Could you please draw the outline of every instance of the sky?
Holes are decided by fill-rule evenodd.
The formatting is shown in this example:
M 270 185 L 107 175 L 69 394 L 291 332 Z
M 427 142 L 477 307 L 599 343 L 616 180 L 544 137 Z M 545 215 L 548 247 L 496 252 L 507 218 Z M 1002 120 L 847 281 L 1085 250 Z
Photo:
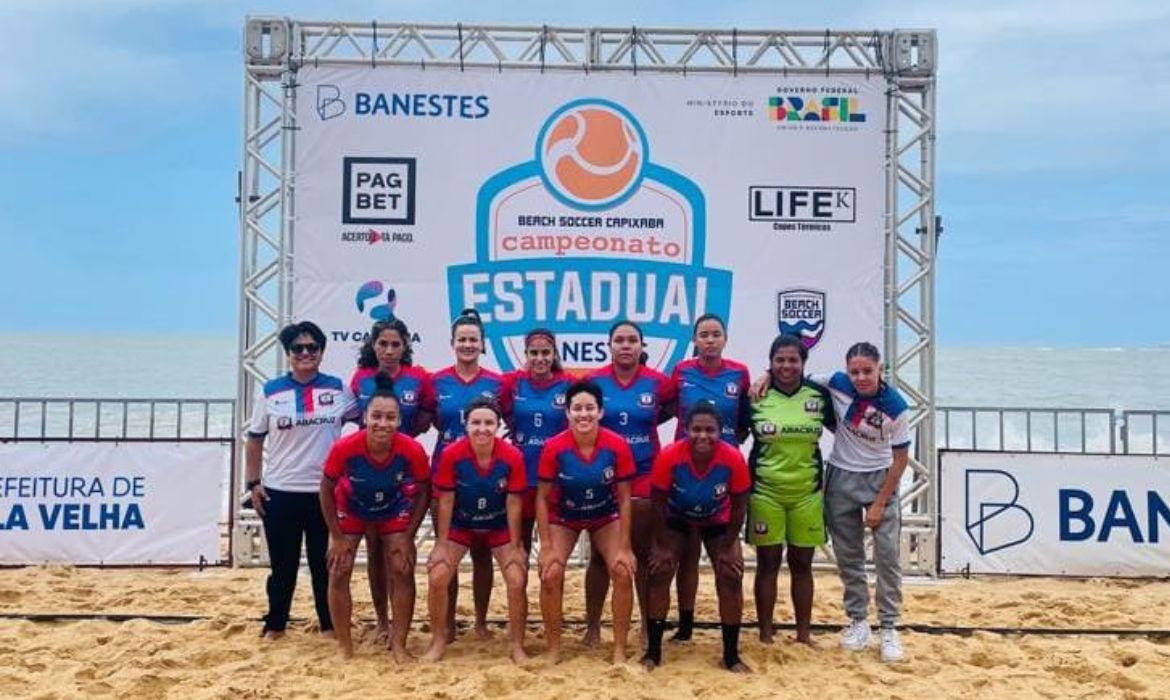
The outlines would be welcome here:
M 242 134 L 242 29 L 245 15 L 275 14 L 296 18 L 539 25 L 877 29 L 934 28 L 939 32 L 937 206 L 945 225 L 937 263 L 937 335 L 942 344 L 1149 345 L 1170 343 L 1170 43 L 1170 3 L 1153 0 L 1018 0 L 802 3 L 593 0 L 589 3 L 413 1 L 239 3 L 222 0 L 6 0 L 0 7 L 6 49 L 0 72 L 0 242 L 6 274 L 0 276 L 0 332 L 233 333 L 237 330 L 238 218 L 234 200 Z

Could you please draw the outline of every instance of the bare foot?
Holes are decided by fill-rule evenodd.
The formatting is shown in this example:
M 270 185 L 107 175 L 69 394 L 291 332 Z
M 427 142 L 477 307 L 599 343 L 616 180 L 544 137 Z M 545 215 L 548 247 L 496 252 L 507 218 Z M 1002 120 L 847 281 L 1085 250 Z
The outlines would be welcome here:
M 432 642 L 426 653 L 421 657 L 421 661 L 428 663 L 435 663 L 442 659 L 445 653 L 445 649 L 446 645 L 436 639 L 432 641 Z
M 335 638 L 335 634 L 333 630 L 327 630 L 320 632 L 320 636 L 324 638 L 331 639 Z
M 624 647 L 615 644 L 612 655 L 611 660 L 614 665 L 620 665 L 625 663 L 626 659 L 626 651 Z
M 339 645 L 339 654 L 343 660 L 348 660 L 353 658 L 353 651 L 352 644 L 348 645 Z
M 482 641 L 493 639 L 493 632 L 487 627 L 486 623 L 476 623 L 474 630 L 475 639 Z
M 402 665 L 408 663 L 412 658 L 407 651 L 404 645 L 393 641 L 391 644 L 390 650 L 394 659 L 397 664 Z
M 388 644 L 391 633 L 391 623 L 387 620 L 379 620 L 376 625 L 375 634 L 375 644 Z
M 759 630 L 759 641 L 763 644 L 770 645 L 774 644 L 775 639 L 774 636 L 774 632 L 771 628 L 767 629 L 761 627 Z
M 582 639 L 582 644 L 587 648 L 595 648 L 600 645 L 601 637 L 600 629 L 590 626 L 587 629 Z
M 721 659 L 720 663 L 720 667 L 733 673 L 744 674 L 749 674 L 753 671 L 741 660 L 737 661 L 733 665 L 729 666 L 725 665 Z
M 548 659 L 549 663 L 555 665 L 560 663 L 561 659 L 561 650 L 559 645 L 554 646 L 550 645 L 547 650 L 546 657 Z
M 522 645 L 516 645 L 511 648 L 510 654 L 513 662 L 518 665 L 522 665 L 531 660 L 531 658 L 524 649 Z
M 650 671 L 654 670 L 659 664 L 656 662 L 647 655 L 644 655 L 640 661 L 640 663 L 645 670 Z
M 805 645 L 816 650 L 819 646 L 811 637 L 811 635 L 798 635 L 791 638 L 791 642 Z
M 456 626 L 454 622 L 451 622 L 447 628 L 447 636 L 446 640 L 448 644 L 453 643 L 456 639 Z
M 270 642 L 276 641 L 282 639 L 286 635 L 285 631 L 269 630 L 263 635 L 263 639 Z

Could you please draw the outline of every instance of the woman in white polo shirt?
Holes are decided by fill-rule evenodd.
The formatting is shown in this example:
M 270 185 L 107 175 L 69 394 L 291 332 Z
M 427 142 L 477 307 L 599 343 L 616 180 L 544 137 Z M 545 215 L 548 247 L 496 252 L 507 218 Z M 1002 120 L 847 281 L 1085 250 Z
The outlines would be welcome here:
M 268 604 L 262 636 L 276 640 L 285 634 L 304 540 L 311 575 L 315 606 L 321 633 L 331 633 L 332 627 L 328 606 L 328 576 L 326 560 L 328 533 L 318 497 L 324 462 L 333 443 L 339 438 L 344 420 L 356 418 L 356 401 L 341 379 L 318 372 L 327 338 L 313 322 L 304 321 L 283 327 L 278 337 L 287 355 L 289 372 L 264 384 L 257 392 L 245 446 L 246 488 L 251 504 L 263 521 L 271 569 L 266 585 Z M 266 442 L 268 449 L 267 460 L 262 459 Z
M 868 617 L 869 595 L 865 564 L 864 534 L 867 527 L 873 531 L 875 569 L 877 574 L 876 599 L 880 625 L 880 658 L 885 662 L 901 661 L 904 653 L 896 627 L 902 603 L 900 556 L 901 512 L 898 487 L 909 457 L 908 405 L 898 391 L 882 380 L 880 351 L 867 341 L 851 345 L 846 354 L 846 371 L 808 378 L 827 388 L 837 414 L 837 427 L 825 480 L 825 511 L 839 573 L 844 587 L 844 607 L 850 619 L 841 636 L 841 647 L 854 652 L 868 649 L 872 637 Z

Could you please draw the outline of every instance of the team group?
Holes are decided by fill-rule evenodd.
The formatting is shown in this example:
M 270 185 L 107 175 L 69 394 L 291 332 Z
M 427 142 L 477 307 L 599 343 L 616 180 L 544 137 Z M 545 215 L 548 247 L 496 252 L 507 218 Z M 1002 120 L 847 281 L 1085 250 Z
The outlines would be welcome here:
M 579 380 L 562 371 L 553 332 L 535 328 L 524 337 L 525 368 L 504 376 L 481 366 L 485 332 L 477 313 L 468 309 L 450 327 L 455 363 L 432 374 L 413 364 L 409 330 L 400 318 L 375 323 L 349 384 L 319 371 L 327 339 L 310 321 L 287 325 L 279 335 L 291 371 L 262 385 L 257 396 L 246 442 L 246 500 L 262 518 L 272 571 L 267 580 L 268 609 L 262 635 L 278 639 L 286 628 L 304 541 L 320 629 L 335 636 L 345 657 L 352 656 L 350 581 L 357 548 L 364 537 L 378 628 L 399 663 L 408 659 L 405 643 L 415 608 L 416 533 L 429 509 L 436 536 L 427 562 L 431 642 L 424 659 L 437 662 L 454 639 L 458 564 L 471 553 L 476 636 L 488 637 L 487 614 L 496 562 L 508 593 L 508 650 L 517 663 L 528 658 L 523 644 L 527 621 L 527 581 L 534 530 L 540 544 L 536 563 L 548 656 L 560 660 L 564 572 L 581 533 L 588 532 L 592 550 L 585 576 L 586 646 L 599 645 L 602 610 L 612 584 L 613 661 L 624 661 L 635 597 L 641 614 L 641 661 L 648 669 L 660 665 L 672 582 L 677 586 L 679 616 L 675 640 L 691 639 L 701 548 L 705 548 L 714 570 L 723 645 L 722 666 L 737 673 L 749 670 L 738 655 L 743 604 L 741 531 L 757 553 L 754 595 L 761 642 L 773 642 L 778 570 L 788 561 L 797 641 L 811 643 L 812 559 L 831 533 L 849 619 L 840 636 L 842 648 L 861 652 L 872 645 L 864 538 L 872 530 L 881 660 L 904 658 L 896 627 L 901 605 L 899 480 L 906 466 L 909 441 L 907 403 L 881 379 L 881 357 L 873 344 L 857 343 L 847 351 L 845 372 L 806 377 L 807 350 L 799 337 L 780 335 L 768 348 L 769 370 L 752 384 L 747 366 L 723 357 L 727 336 L 724 320 L 707 314 L 693 328 L 694 357 L 678 364 L 669 377 L 646 366 L 644 338 L 636 322 L 620 321 L 609 330 L 610 364 Z M 676 441 L 660 448 L 658 425 L 677 416 Z M 414 438 L 434 426 L 439 435 L 431 458 Z M 833 454 L 823 463 L 818 442 L 826 429 L 834 432 Z M 340 437 L 346 420 L 357 421 L 362 429 Z M 752 437 L 749 459 L 739 450 Z

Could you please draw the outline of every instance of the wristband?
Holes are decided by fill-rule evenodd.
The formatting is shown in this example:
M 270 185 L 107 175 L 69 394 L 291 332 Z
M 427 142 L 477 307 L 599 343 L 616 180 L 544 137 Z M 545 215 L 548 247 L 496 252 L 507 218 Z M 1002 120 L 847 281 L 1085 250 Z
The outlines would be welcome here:
M 253 490 L 256 486 L 262 483 L 261 479 L 255 479 L 246 481 L 245 486 L 245 490 L 249 492 Z

